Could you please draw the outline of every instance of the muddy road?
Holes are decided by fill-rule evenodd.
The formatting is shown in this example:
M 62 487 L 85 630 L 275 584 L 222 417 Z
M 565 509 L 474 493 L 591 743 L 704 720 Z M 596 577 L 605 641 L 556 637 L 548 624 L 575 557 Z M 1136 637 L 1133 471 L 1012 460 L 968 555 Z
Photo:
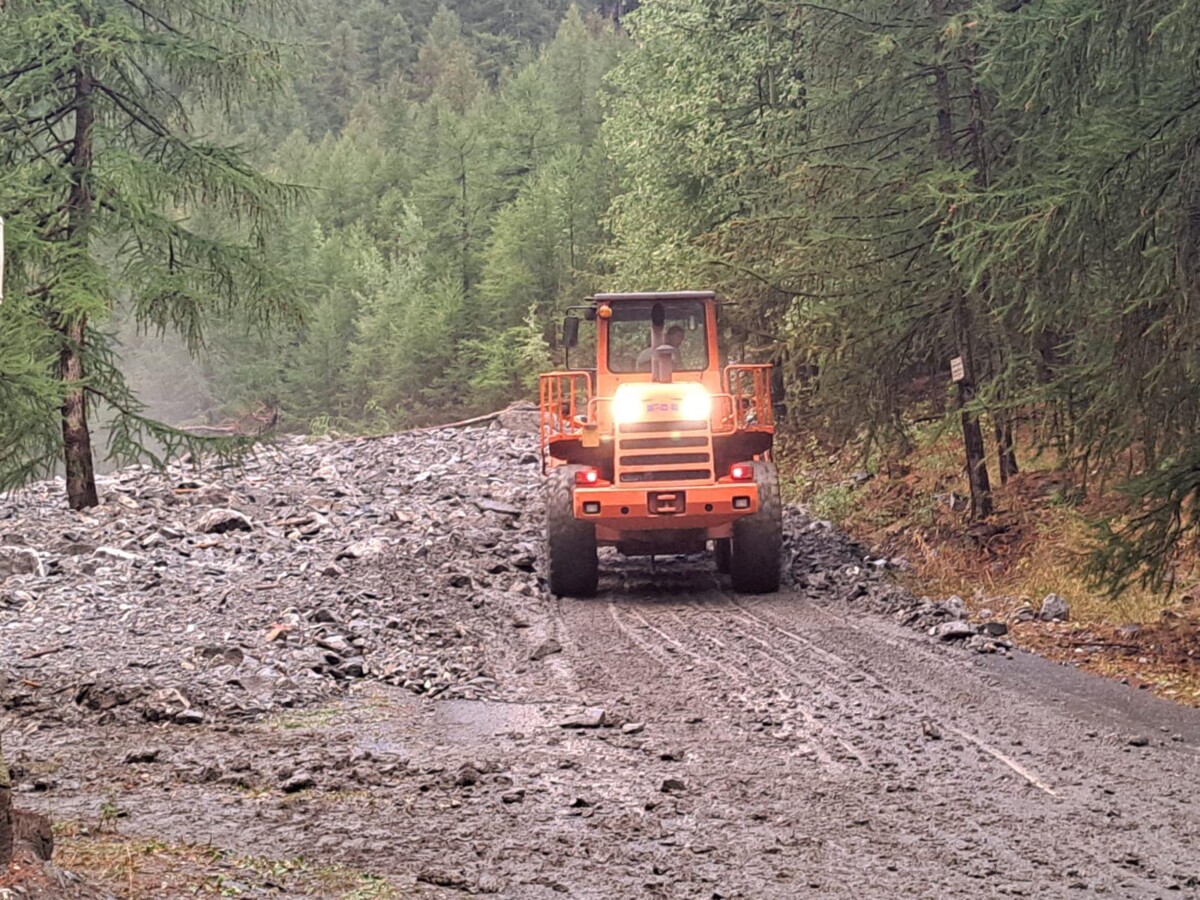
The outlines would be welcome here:
M 359 625 L 362 677 L 341 665 L 279 705 L 239 715 L 213 691 L 194 694 L 204 716 L 165 718 L 132 701 L 97 709 L 71 699 L 71 678 L 97 679 L 87 638 L 75 636 L 74 664 L 60 653 L 30 658 L 25 625 L 37 604 L 7 613 L 5 642 L 5 740 L 21 805 L 49 812 L 61 825 L 60 851 L 87 860 L 86 850 L 119 843 L 126 854 L 89 871 L 116 896 L 577 897 L 1200 897 L 1200 714 L 1020 652 L 976 654 L 898 623 L 896 592 L 882 576 L 857 581 L 868 564 L 847 541 L 791 516 L 793 558 L 787 590 L 767 597 L 736 596 L 707 560 L 606 560 L 600 597 L 559 601 L 534 590 L 522 561 L 506 568 L 492 557 L 523 560 L 536 526 L 535 470 L 506 494 L 493 471 L 481 485 L 456 482 L 450 494 L 477 500 L 464 525 L 449 531 L 444 551 L 410 556 L 401 541 L 374 559 L 341 558 L 341 607 L 311 589 L 281 595 L 246 632 L 225 636 L 248 657 L 291 641 L 295 659 L 342 620 L 371 621 L 373 597 L 402 624 Z M 415 632 L 425 626 L 422 661 L 446 656 L 447 688 L 429 688 L 371 663 L 401 653 L 387 642 Z M 421 508 L 453 502 L 437 484 L 390 500 L 395 515 L 371 521 L 374 536 L 411 530 Z M 419 576 L 416 559 L 454 575 L 443 590 L 405 591 Z M 467 473 L 488 442 L 469 434 L 447 437 Z M 122 658 L 105 672 L 106 683 L 135 680 L 144 667 Z M 290 610 L 307 624 L 281 636 L 269 626 Z M 195 660 L 177 633 L 174 659 L 159 668 L 169 684 L 175 660 Z M 528 437 L 489 434 L 488 440 L 524 454 Z M 490 515 L 508 522 L 477 547 L 478 528 Z M 478 561 L 480 578 L 462 585 L 463 559 Z M 194 602 L 210 612 L 220 594 L 199 591 Z M 379 471 L 367 466 L 354 476 L 378 484 Z M 337 544 L 363 536 L 348 525 Z M 195 671 L 183 666 L 179 691 Z

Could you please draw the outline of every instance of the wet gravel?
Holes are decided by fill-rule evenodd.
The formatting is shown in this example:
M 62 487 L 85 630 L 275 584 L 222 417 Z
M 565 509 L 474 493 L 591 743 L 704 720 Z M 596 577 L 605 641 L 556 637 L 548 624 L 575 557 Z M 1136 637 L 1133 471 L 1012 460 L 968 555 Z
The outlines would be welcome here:
M 331 896 L 287 880 L 287 867 L 248 860 L 295 860 L 353 868 L 404 896 L 609 897 L 1200 896 L 1200 716 L 1008 648 L 1001 622 L 969 622 L 958 598 L 916 599 L 891 580 L 898 561 L 882 560 L 797 508 L 787 512 L 785 590 L 762 598 L 736 596 L 706 557 L 647 560 L 604 554 L 600 596 L 587 602 L 549 598 L 538 575 L 541 531 L 537 451 L 526 413 L 497 426 L 345 442 L 285 439 L 242 469 L 126 470 L 103 481 L 103 507 L 82 515 L 64 511 L 54 483 L 0 499 L 0 720 L 18 802 L 69 823 L 171 847 L 219 847 L 222 884 L 236 868 L 236 896 Z M 132 896 L 190 896 L 211 870 L 183 870 Z

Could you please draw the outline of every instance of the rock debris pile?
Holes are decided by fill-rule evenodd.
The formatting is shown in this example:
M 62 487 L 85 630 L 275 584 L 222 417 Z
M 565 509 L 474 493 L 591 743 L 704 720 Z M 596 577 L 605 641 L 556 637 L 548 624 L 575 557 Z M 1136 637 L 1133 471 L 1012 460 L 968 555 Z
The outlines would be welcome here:
M 792 507 L 785 512 L 785 542 L 786 578 L 795 589 L 806 592 L 814 602 L 848 604 L 891 618 L 905 626 L 923 631 L 932 637 L 945 642 L 962 641 L 968 649 L 984 654 L 1009 652 L 1013 644 L 1003 639 L 1009 629 L 1001 622 L 971 623 L 965 602 L 957 596 L 940 601 L 917 597 L 890 579 L 888 572 L 904 567 L 904 560 L 877 558 L 827 521 L 810 519 L 800 508 Z
M 535 510 L 540 472 L 534 434 L 498 428 L 443 430 L 345 442 L 288 438 L 263 449 L 243 468 L 173 465 L 164 473 L 133 467 L 101 480 L 102 506 L 79 514 L 64 509 L 62 482 L 46 482 L 0 498 L 0 700 L 11 711 L 67 720 L 88 714 L 112 721 L 130 717 L 187 724 L 220 718 L 251 718 L 338 695 L 357 678 L 380 679 L 425 695 L 470 698 L 486 695 L 493 684 L 481 652 L 480 611 L 493 602 L 516 608 L 540 594 L 535 568 L 541 517 Z
M 344 442 L 290 438 L 260 449 L 244 467 L 174 464 L 164 472 L 132 467 L 101 480 L 102 506 L 79 514 L 64 509 L 62 482 L 46 482 L 0 498 L 0 703 L 15 714 L 67 721 L 92 716 L 103 722 L 141 720 L 187 724 L 255 718 L 339 696 L 359 679 L 381 680 L 429 697 L 475 699 L 496 696 L 491 657 L 508 642 L 488 639 L 501 630 L 527 626 L 546 601 L 538 572 L 542 529 L 539 456 L 528 410 L 513 410 L 489 427 L 435 430 Z M 876 559 L 831 526 L 790 508 L 785 520 L 788 583 L 818 603 L 849 603 L 987 653 L 1008 648 L 996 623 L 968 624 L 965 607 L 916 599 L 886 577 L 901 561 Z M 524 658 L 537 662 L 563 650 L 548 638 Z

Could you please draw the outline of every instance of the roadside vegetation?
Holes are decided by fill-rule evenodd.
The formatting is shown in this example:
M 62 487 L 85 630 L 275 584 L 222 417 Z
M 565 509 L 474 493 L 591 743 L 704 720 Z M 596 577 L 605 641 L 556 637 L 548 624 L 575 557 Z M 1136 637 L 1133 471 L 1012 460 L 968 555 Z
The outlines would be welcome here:
M 1050 657 L 1192 705 L 1200 705 L 1200 560 L 1192 553 L 1180 554 L 1177 567 L 1178 586 L 1170 591 L 1135 585 L 1115 596 L 1098 588 L 1087 572 L 1089 548 L 1095 544 L 1096 525 L 1119 510 L 1123 499 L 1109 490 L 1079 491 L 1054 453 L 1019 457 L 1021 472 L 995 491 L 995 512 L 988 522 L 970 526 L 963 484 L 961 435 L 941 423 L 928 423 L 915 429 L 911 454 L 884 464 L 866 454 L 863 442 L 831 446 L 812 436 L 789 441 L 782 454 L 790 498 L 807 506 L 814 516 L 831 520 L 893 565 L 898 578 L 915 593 L 942 600 L 956 595 L 962 597 L 973 618 L 1005 621 L 1016 644 Z M 1067 622 L 1022 621 L 1021 609 L 1036 611 L 1045 596 L 1054 593 L 1066 599 L 1071 610 Z

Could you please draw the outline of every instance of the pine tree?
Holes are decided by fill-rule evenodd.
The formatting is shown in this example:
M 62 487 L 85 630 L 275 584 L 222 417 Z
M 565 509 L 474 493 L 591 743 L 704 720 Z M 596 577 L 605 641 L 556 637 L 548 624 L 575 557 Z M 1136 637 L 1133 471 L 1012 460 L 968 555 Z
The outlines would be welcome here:
M 178 330 L 194 350 L 200 347 L 207 322 L 240 306 L 266 322 L 281 312 L 286 291 L 259 251 L 275 211 L 290 194 L 258 173 L 239 149 L 192 130 L 189 109 L 231 107 L 249 91 L 278 83 L 284 73 L 277 46 L 252 31 L 254 24 L 284 13 L 283 3 L 231 4 L 217 0 L 9 0 L 0 12 L 0 209 L 24 236 L 10 262 L 24 295 L 19 305 L 36 311 L 44 331 L 36 343 L 55 355 L 68 499 L 74 509 L 97 504 L 88 414 L 100 403 L 115 415 L 110 453 L 121 460 L 154 454 L 146 441 L 151 436 L 171 452 L 189 437 L 149 421 L 121 378 L 115 349 L 100 327 L 122 293 L 143 327 Z M 44 461 L 39 442 L 5 466 L 10 474 Z

